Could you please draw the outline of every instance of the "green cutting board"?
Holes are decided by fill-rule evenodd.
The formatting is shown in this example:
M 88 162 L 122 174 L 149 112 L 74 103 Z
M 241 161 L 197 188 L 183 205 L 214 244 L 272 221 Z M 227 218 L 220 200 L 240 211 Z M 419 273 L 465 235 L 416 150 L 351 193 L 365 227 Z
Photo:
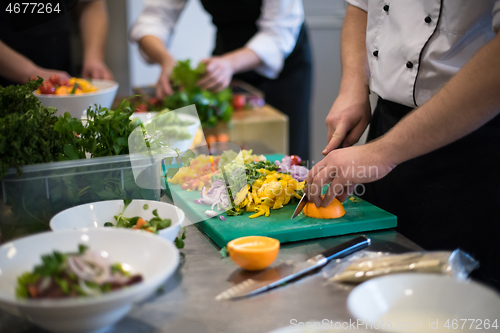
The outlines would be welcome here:
M 341 218 L 329 220 L 310 218 L 301 214 L 294 219 L 290 219 L 298 201 L 294 201 L 278 210 L 272 210 L 269 217 L 262 216 L 254 219 L 248 217 L 253 213 L 247 213 L 237 216 L 227 216 L 224 212 L 225 222 L 218 217 L 209 218 L 205 215 L 205 211 L 211 208 L 208 206 L 195 204 L 194 199 L 200 198 L 200 192 L 182 190 L 179 185 L 168 184 L 171 194 L 176 205 L 183 210 L 190 220 L 199 221 L 196 226 L 206 233 L 218 246 L 223 247 L 230 241 L 240 237 L 254 235 L 276 238 L 282 243 L 368 231 L 396 227 L 397 223 L 397 217 L 361 199 L 355 198 L 356 203 L 348 199 L 344 204 L 346 214 Z M 284 155 L 266 155 L 267 159 L 272 161 L 281 159 Z

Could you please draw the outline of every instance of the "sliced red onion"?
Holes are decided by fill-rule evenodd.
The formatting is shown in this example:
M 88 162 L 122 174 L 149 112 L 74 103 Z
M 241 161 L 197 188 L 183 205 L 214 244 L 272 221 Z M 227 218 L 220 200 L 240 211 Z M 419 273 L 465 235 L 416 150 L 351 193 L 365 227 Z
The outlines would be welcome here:
M 87 250 L 83 255 L 77 256 L 72 256 L 68 257 L 67 262 L 69 269 L 80 279 L 96 283 L 100 285 L 107 282 L 111 276 L 110 267 L 110 263 L 106 258 L 102 257 L 100 253 L 91 250 Z
M 82 263 L 81 262 L 78 257 L 74 256 L 69 256 L 71 257 L 68 257 L 66 262 L 67 262 L 69 268 L 78 278 L 89 281 L 93 280 L 94 275 L 95 275 L 93 271 L 88 269 L 88 267 Z
M 217 216 L 219 214 L 216 212 L 211 210 L 207 210 L 206 209 L 205 214 L 208 216 L 212 218 L 213 217 Z
M 50 277 L 44 277 L 39 286 L 39 293 L 41 293 L 47 289 L 50 286 L 52 278 Z
M 211 207 L 211 210 L 216 210 L 214 209 L 219 210 L 221 209 L 218 207 L 218 202 L 214 202 Z
M 225 217 L 221 215 L 219 216 L 220 220 L 225 221 Z
M 93 288 L 88 287 L 83 279 L 79 279 L 79 285 L 81 289 L 86 295 L 91 296 L 97 296 L 101 294 L 102 293 L 98 290 Z
M 289 172 L 292 177 L 296 180 L 300 182 L 304 181 L 307 177 L 307 175 L 309 171 L 306 167 L 297 165 L 291 165 L 291 160 L 290 156 L 285 156 L 280 163 L 280 161 L 275 161 L 275 164 L 279 166 L 277 170 L 278 172 L 285 173 Z
M 290 167 L 290 175 L 295 179 L 300 182 L 304 181 L 306 179 L 309 172 L 309 171 L 306 167 L 302 166 L 294 165 Z

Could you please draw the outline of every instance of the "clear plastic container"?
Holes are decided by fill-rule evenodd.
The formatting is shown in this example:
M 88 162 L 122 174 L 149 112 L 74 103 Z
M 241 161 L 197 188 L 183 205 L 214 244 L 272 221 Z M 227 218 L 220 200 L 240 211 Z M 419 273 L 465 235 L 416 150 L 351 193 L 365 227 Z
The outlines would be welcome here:
M 116 156 L 48 163 L 25 166 L 20 177 L 16 174 L 16 169 L 11 169 L 4 178 L 0 180 L 2 188 L 0 202 L 0 232 L 4 241 L 49 229 L 49 223 L 51 218 L 60 211 L 78 205 L 98 201 L 118 199 L 137 199 L 160 200 L 160 162 L 152 164 L 150 160 L 142 158 L 139 162 L 133 157 L 134 166 L 143 162 L 146 166 L 141 173 L 134 178 L 130 155 Z M 145 178 L 149 184 L 153 179 L 158 185 L 157 189 L 140 188 L 137 184 L 144 183 Z

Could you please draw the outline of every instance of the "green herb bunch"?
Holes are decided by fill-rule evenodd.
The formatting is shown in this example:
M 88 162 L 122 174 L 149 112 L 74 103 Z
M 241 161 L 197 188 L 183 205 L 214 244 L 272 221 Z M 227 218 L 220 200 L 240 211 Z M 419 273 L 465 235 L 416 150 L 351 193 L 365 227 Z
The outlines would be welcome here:
M 78 159 L 85 158 L 85 153 L 89 153 L 91 157 L 98 157 L 129 154 L 128 137 L 135 127 L 130 119 L 133 112 L 127 99 L 124 99 L 116 110 L 110 110 L 96 105 L 94 108 L 88 107 L 86 123 L 84 126 L 78 119 L 72 118 L 68 112 L 63 116 L 58 118 L 54 128 L 65 140 L 64 151 L 59 157 L 59 160 Z
M 9 168 L 16 168 L 19 176 L 22 172 L 22 165 L 51 162 L 58 160 L 58 156 L 63 153 L 64 138 L 68 133 L 61 134 L 53 130 L 58 118 L 54 116 L 56 109 L 51 107 L 43 107 L 37 98 L 32 93 L 44 81 L 40 78 L 23 85 L 13 85 L 0 88 L 0 179 L 4 176 Z

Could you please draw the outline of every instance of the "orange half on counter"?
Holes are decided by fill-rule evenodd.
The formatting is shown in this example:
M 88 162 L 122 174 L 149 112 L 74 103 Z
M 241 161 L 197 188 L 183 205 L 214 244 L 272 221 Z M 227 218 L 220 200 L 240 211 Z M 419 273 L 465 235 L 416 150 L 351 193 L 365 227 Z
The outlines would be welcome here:
M 266 268 L 273 263 L 277 256 L 280 248 L 280 243 L 277 239 L 261 236 L 248 236 L 235 239 L 231 241 L 227 244 L 227 249 L 230 257 L 237 265 L 246 270 L 261 270 Z

